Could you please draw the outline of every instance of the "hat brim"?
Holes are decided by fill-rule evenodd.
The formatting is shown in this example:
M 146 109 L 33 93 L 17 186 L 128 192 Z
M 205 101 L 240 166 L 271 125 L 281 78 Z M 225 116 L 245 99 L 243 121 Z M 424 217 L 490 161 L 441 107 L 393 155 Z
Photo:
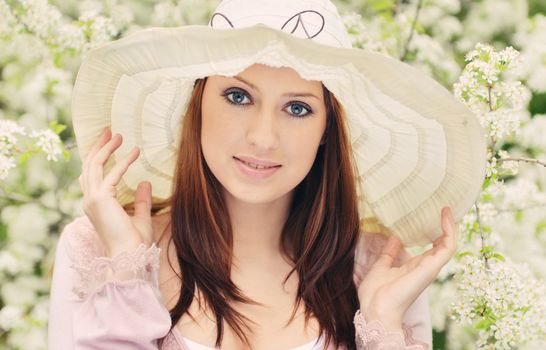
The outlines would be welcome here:
M 306 79 L 321 81 L 338 99 L 345 109 L 350 137 L 358 170 L 360 210 L 364 230 L 378 230 L 398 236 L 406 246 L 426 245 L 442 235 L 440 213 L 442 207 L 450 205 L 455 220 L 459 220 L 471 207 L 481 191 L 486 169 L 486 151 L 485 132 L 474 114 L 441 85 L 426 74 L 407 64 L 381 54 L 359 49 L 336 48 L 293 36 L 287 33 L 262 25 L 237 29 L 222 30 L 198 25 L 173 28 L 151 28 L 140 31 L 89 52 L 80 66 L 72 95 L 72 118 L 80 156 L 83 160 L 105 126 L 124 136 L 124 143 L 105 165 L 105 173 L 136 145 L 142 149 L 139 159 L 129 167 L 118 187 L 118 199 L 121 204 L 131 202 L 138 183 L 144 180 L 151 181 L 154 198 L 161 199 L 170 196 L 181 121 L 195 80 L 210 75 L 234 76 L 254 63 L 291 67 Z

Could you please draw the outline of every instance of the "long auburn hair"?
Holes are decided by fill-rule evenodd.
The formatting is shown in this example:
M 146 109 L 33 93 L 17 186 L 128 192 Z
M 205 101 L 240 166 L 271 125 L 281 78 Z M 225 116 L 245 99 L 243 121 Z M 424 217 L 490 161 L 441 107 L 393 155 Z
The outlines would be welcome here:
M 295 272 L 300 276 L 295 305 L 287 325 L 292 321 L 301 302 L 305 305 L 305 325 L 313 314 L 320 324 L 320 334 L 326 332 L 326 347 L 333 341 L 336 347 L 342 345 L 355 350 L 354 314 L 359 307 L 358 295 L 353 280 L 354 256 L 359 230 L 359 219 L 355 179 L 355 165 L 347 135 L 345 113 L 341 105 L 331 92 L 323 85 L 323 93 L 327 114 L 327 123 L 324 138 L 311 169 L 305 178 L 295 188 L 289 214 L 281 233 L 281 251 L 294 265 L 284 282 Z M 201 104 L 207 78 L 196 79 L 183 122 L 171 197 L 153 206 L 152 213 L 166 206 L 170 206 L 170 222 L 171 234 L 169 244 L 174 243 L 181 272 L 181 288 L 178 301 L 170 311 L 173 328 L 186 311 L 192 317 L 189 308 L 198 291 L 215 316 L 217 328 L 216 347 L 221 347 L 224 329 L 224 319 L 242 341 L 250 348 L 250 342 L 243 328 L 252 333 L 251 320 L 235 310 L 229 303 L 238 302 L 257 305 L 261 304 L 245 296 L 230 278 L 233 241 L 230 219 L 222 194 L 222 186 L 209 169 L 202 154 L 201 143 Z

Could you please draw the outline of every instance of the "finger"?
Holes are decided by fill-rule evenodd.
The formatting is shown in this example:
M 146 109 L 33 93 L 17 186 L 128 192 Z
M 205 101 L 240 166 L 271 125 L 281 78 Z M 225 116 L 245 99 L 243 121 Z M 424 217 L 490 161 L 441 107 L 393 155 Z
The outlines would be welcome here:
M 102 131 L 98 138 L 93 145 L 86 156 L 87 163 L 89 163 L 89 160 L 93 158 L 96 153 L 111 137 L 111 132 L 109 127 L 105 127 Z
M 148 181 L 140 182 L 135 193 L 135 208 L 134 217 L 136 217 L 144 219 L 151 218 L 151 183 Z
M 394 236 L 390 236 L 383 248 L 374 266 L 376 265 L 385 268 L 391 268 L 393 264 L 399 253 L 402 246 L 401 242 L 398 238 Z
M 133 217 L 134 219 L 134 224 L 139 228 L 143 238 L 147 241 L 152 240 L 153 236 L 152 222 L 151 213 L 151 183 L 147 181 L 139 182 L 135 195 L 135 209 Z
M 90 190 L 94 190 L 99 188 L 103 182 L 104 172 L 104 165 L 107 160 L 117 148 L 121 145 L 122 141 L 122 137 L 120 134 L 116 134 L 98 151 L 90 162 L 88 172 L 89 180 L 88 178 L 88 183 Z
M 97 151 L 109 140 L 111 136 L 111 132 L 109 127 L 107 127 L 102 130 L 101 134 L 85 157 L 82 164 L 82 175 L 81 184 L 87 184 L 87 178 L 88 166 L 91 160 L 94 156 Z
M 117 186 L 123 175 L 127 170 L 130 165 L 139 157 L 140 151 L 139 147 L 134 147 L 131 151 L 120 160 L 111 170 L 106 176 L 102 182 L 103 186 Z
M 452 212 L 450 207 L 444 207 L 442 210 L 442 228 L 444 232 L 444 238 L 442 241 L 442 243 L 445 248 L 447 253 L 451 255 L 455 252 L 457 244 L 458 236 L 458 231 L 456 226 L 453 220 Z
M 424 253 L 423 255 L 432 257 L 433 264 L 440 268 L 450 260 L 456 250 L 458 238 L 457 227 L 453 222 L 449 207 L 443 207 L 441 213 L 441 224 L 443 232 L 443 235 L 436 239 L 433 243 L 433 247 Z

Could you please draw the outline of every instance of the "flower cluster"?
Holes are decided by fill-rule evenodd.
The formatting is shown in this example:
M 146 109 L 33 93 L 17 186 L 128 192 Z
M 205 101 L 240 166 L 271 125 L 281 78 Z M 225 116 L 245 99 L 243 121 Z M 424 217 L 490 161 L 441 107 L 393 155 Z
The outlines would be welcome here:
M 377 40 L 373 37 L 371 35 L 374 31 L 368 28 L 361 15 L 355 12 L 350 12 L 343 15 L 342 19 L 352 42 L 352 46 L 356 48 L 361 48 L 369 51 L 381 53 L 387 55 L 391 55 L 384 41 Z M 377 23 L 368 23 L 369 27 Z
M 203 24 L 211 15 L 218 2 L 215 0 L 187 0 L 183 1 L 169 1 L 159 2 L 154 5 L 153 12 L 151 19 L 151 24 L 159 26 L 179 26 L 189 24 Z
M 30 134 L 30 137 L 35 138 L 37 146 L 40 147 L 47 156 L 47 161 L 58 161 L 58 155 L 62 155 L 62 143 L 58 135 L 51 130 L 47 129 L 46 130 L 34 131 Z
M 526 80 L 526 85 L 530 87 L 533 91 L 540 93 L 546 93 L 546 14 L 536 14 L 533 18 L 523 22 L 516 34 L 517 41 L 522 47 L 521 51 L 526 63 L 521 72 L 521 78 Z
M 18 135 L 26 135 L 25 129 L 13 121 L 0 119 L 0 179 L 5 179 L 8 175 L 9 170 L 15 167 L 16 146 L 18 141 Z
M 489 133 L 494 142 L 498 141 L 507 135 L 516 134 L 519 130 L 526 111 L 525 109 L 530 99 L 530 91 L 519 81 L 502 81 L 503 72 L 519 68 L 522 64 L 519 53 L 511 46 L 497 53 L 490 45 L 478 43 L 465 57 L 468 62 L 458 82 L 454 84 L 454 94 L 478 116 L 481 124 Z
M 468 254 L 462 258 L 461 264 L 456 276 L 458 283 L 456 301 L 450 305 L 450 317 L 470 324 L 476 319 L 480 320 L 479 329 L 478 349 L 512 349 L 519 345 L 535 339 L 543 339 L 546 334 L 546 304 L 543 297 L 546 293 L 546 284 L 542 281 L 535 279 L 525 264 L 519 265 L 494 259 L 489 260 L 485 265 L 483 260 Z
M 16 166 L 15 160 L 17 156 L 21 155 L 26 158 L 34 153 L 41 152 L 45 153 L 48 161 L 58 161 L 58 156 L 64 154 L 64 148 L 61 140 L 57 133 L 50 129 L 34 130 L 29 133 L 24 128 L 12 120 L 0 119 L 0 179 L 6 179 L 10 169 Z M 26 136 L 34 141 L 32 147 L 25 149 L 18 148 L 19 140 L 20 136 Z M 52 126 L 59 132 L 64 130 L 65 126 L 53 123 Z

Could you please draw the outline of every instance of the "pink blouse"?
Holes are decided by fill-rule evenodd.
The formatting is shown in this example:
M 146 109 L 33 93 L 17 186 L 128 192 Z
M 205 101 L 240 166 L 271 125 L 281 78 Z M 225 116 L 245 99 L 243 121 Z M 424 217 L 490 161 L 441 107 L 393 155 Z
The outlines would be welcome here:
M 54 350 L 114 349 L 119 350 L 189 350 L 189 346 L 171 324 L 169 313 L 163 301 L 159 288 L 159 249 L 154 243 L 147 248 L 143 243 L 135 252 L 124 252 L 112 258 L 107 257 L 103 246 L 91 223 L 86 216 L 80 216 L 64 227 L 57 246 L 50 298 L 50 316 L 48 328 L 48 348 Z M 426 289 L 408 310 L 403 319 L 403 334 L 396 332 L 386 332 L 381 323 L 377 321 L 366 323 L 359 309 L 354 315 L 357 350 L 427 350 L 432 348 L 432 331 Z M 363 234 L 357 246 L 353 279 L 357 286 L 376 259 L 386 239 L 381 234 Z M 156 345 L 160 338 L 165 338 L 161 349 Z M 331 345 L 328 350 L 337 350 Z

